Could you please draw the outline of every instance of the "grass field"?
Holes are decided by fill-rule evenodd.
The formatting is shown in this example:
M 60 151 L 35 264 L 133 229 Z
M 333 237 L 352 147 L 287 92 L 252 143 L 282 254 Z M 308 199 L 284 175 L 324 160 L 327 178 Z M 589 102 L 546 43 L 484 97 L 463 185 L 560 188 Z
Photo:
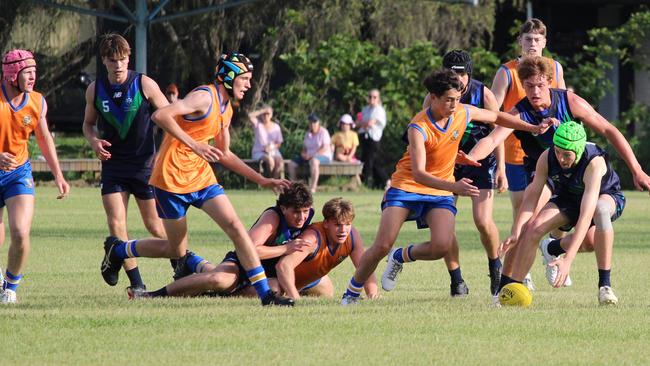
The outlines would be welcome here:
M 486 259 L 472 222 L 467 198 L 460 201 L 456 228 L 460 242 L 463 273 L 471 291 L 467 299 L 451 299 L 448 294 L 448 275 L 442 261 L 407 264 L 396 289 L 376 301 L 364 301 L 358 307 L 344 308 L 337 301 L 353 271 L 349 260 L 330 273 L 337 289 L 337 299 L 304 299 L 294 308 L 262 308 L 255 299 L 217 299 L 213 298 L 169 299 L 129 302 L 123 289 L 129 284 L 123 272 L 117 288 L 104 285 L 99 272 L 106 226 L 98 188 L 74 188 L 70 198 L 58 202 L 53 188 L 39 187 L 32 236 L 32 253 L 18 294 L 20 305 L 0 308 L 0 365 L 68 365 L 91 364 L 114 365 L 187 365 L 191 364 L 250 365 L 273 364 L 455 364 L 650 364 L 650 295 L 647 291 L 650 272 L 647 242 L 650 234 L 646 211 L 650 200 L 646 194 L 628 192 L 627 210 L 615 224 L 616 236 L 612 281 L 620 302 L 617 307 L 599 308 L 597 298 L 597 273 L 593 254 L 579 254 L 571 274 L 575 284 L 571 288 L 551 289 L 546 283 L 539 257 L 532 271 L 537 287 L 531 309 L 490 308 Z M 199 210 L 190 211 L 190 247 L 213 261 L 219 261 L 232 246 L 222 232 Z M 341 194 L 355 203 L 358 216 L 354 223 L 370 246 L 379 220 L 380 191 Z M 274 197 L 267 191 L 228 191 L 230 197 L 246 226 L 251 225 L 261 210 L 274 203 Z M 171 279 L 171 268 L 166 260 L 141 259 L 141 271 L 149 289 L 157 289 Z M 499 196 L 496 202 L 495 218 L 503 236 L 511 224 L 508 196 Z M 398 243 L 426 240 L 429 231 L 416 231 L 414 223 L 406 223 Z M 131 237 L 146 236 L 132 201 Z M 316 194 L 316 207 L 335 194 Z M 0 250 L 0 265 L 5 266 L 8 244 Z

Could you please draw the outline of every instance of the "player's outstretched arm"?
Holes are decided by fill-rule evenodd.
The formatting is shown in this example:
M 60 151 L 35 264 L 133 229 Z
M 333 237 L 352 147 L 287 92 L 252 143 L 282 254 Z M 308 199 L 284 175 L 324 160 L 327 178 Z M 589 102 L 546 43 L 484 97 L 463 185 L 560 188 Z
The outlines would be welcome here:
M 226 168 L 256 183 L 262 187 L 277 190 L 281 190 L 289 187 L 290 181 L 283 179 L 278 179 L 266 178 L 251 168 L 247 165 L 229 149 L 230 139 L 229 128 L 225 127 L 215 138 L 215 145 L 223 154 L 219 162 Z
M 603 157 L 595 157 L 586 169 L 583 180 L 585 187 L 580 206 L 580 215 L 576 223 L 573 234 L 566 237 L 566 255 L 548 265 L 558 265 L 558 273 L 554 287 L 562 287 L 569 274 L 572 263 L 584 239 L 591 224 L 599 197 L 602 177 L 606 174 L 607 169 L 605 161 Z
M 602 136 L 604 136 L 625 162 L 632 174 L 635 186 L 640 191 L 646 190 L 650 191 L 650 177 L 644 172 L 628 142 L 619 130 L 593 109 L 593 107 L 582 98 L 574 93 L 568 91 L 569 107 L 574 117 L 580 120 L 587 126 Z
M 353 227 L 351 230 L 350 235 L 352 235 L 354 239 L 354 247 L 350 255 L 350 258 L 354 265 L 355 269 L 359 267 L 360 262 L 365 250 L 363 244 L 361 237 L 358 231 Z M 380 297 L 376 278 L 373 272 L 368 279 L 364 284 L 364 289 L 368 299 L 377 299 Z
M 295 285 L 295 268 L 311 253 L 317 248 L 317 239 L 315 231 L 311 229 L 307 229 L 295 240 L 300 240 L 308 244 L 302 250 L 293 252 L 281 257 L 276 266 L 277 277 L 281 287 L 287 296 L 294 299 L 299 299 L 300 297 L 299 291 Z
M 46 118 L 47 110 L 47 104 L 43 98 L 43 110 L 38 122 L 38 124 L 35 130 L 36 138 L 37 143 L 55 179 L 55 183 L 59 191 L 58 199 L 64 198 L 69 194 L 70 187 L 64 178 L 59 163 L 53 139 L 48 127 Z
M 209 162 L 214 162 L 219 161 L 223 154 L 219 149 L 206 143 L 196 141 L 179 126 L 175 121 L 175 117 L 180 116 L 197 114 L 198 115 L 204 115 L 208 110 L 212 102 L 212 98 L 209 92 L 202 90 L 195 90 L 187 95 L 185 98 L 155 111 L 152 116 L 152 120 L 169 134 L 183 143 L 199 156 Z

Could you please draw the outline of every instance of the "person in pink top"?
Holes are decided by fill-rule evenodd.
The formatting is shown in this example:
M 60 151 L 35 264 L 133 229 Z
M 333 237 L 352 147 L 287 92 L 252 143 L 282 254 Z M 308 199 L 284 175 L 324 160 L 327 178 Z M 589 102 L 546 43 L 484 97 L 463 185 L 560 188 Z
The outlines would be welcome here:
M 272 178 L 280 178 L 284 169 L 284 161 L 279 149 L 283 141 L 282 131 L 279 124 L 273 121 L 273 110 L 269 105 L 264 105 L 260 109 L 253 112 L 248 116 L 254 131 L 254 143 L 252 149 L 252 160 L 261 160 L 268 170 Z
M 320 164 L 327 164 L 331 162 L 332 158 L 331 141 L 329 133 L 326 128 L 321 126 L 320 119 L 316 114 L 313 113 L 308 116 L 309 124 L 309 128 L 305 135 L 302 150 L 300 156 L 295 157 L 288 165 L 290 178 L 292 181 L 296 181 L 298 165 L 309 164 L 310 170 L 310 191 L 315 194 L 318 184 Z

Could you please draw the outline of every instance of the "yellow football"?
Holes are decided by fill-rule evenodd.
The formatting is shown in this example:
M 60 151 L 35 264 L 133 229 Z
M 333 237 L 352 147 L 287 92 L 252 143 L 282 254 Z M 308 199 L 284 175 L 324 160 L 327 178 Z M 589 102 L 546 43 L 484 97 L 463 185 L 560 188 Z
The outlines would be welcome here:
M 528 307 L 532 302 L 532 295 L 528 288 L 524 285 L 520 283 L 510 283 L 503 287 L 499 294 L 499 301 L 502 305 Z

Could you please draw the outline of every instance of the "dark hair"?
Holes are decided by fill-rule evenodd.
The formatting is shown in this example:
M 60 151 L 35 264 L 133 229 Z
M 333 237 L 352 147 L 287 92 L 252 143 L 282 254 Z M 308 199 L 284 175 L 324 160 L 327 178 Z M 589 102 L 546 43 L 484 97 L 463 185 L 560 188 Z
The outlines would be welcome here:
M 334 198 L 325 203 L 322 209 L 322 213 L 325 220 L 333 219 L 340 223 L 350 223 L 354 220 L 355 216 L 354 208 L 351 202 L 347 201 L 340 197 Z
M 442 96 L 446 92 L 449 90 L 454 89 L 462 93 L 464 86 L 456 73 L 450 70 L 440 70 L 433 72 L 424 79 L 423 84 L 429 93 L 433 94 L 438 97 Z
M 278 196 L 277 205 L 285 207 L 298 208 L 311 207 L 313 204 L 313 198 L 311 193 L 304 183 L 293 182 L 288 188 L 284 189 L 282 193 Z
M 547 32 L 545 24 L 540 20 L 536 18 L 532 18 L 523 23 L 519 32 L 519 37 L 526 33 L 532 33 L 539 34 L 546 37 Z
M 522 82 L 533 76 L 539 75 L 541 76 L 545 76 L 549 82 L 554 79 L 554 69 L 549 60 L 543 57 L 539 56 L 529 56 L 523 58 L 519 63 L 517 70 L 517 74 L 519 78 Z
M 446 53 L 443 57 L 442 63 L 444 68 L 451 70 L 457 73 L 465 73 L 471 76 L 472 72 L 472 62 L 471 57 L 469 53 L 463 50 L 453 50 Z

